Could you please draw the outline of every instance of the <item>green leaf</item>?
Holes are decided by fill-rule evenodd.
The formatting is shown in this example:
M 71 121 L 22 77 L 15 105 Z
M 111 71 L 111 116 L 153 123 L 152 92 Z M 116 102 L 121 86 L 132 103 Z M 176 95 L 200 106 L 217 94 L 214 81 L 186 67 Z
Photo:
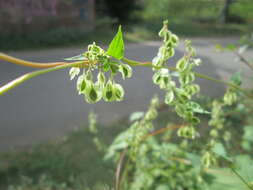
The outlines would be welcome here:
M 107 54 L 119 60 L 123 58 L 124 56 L 124 45 L 123 36 L 121 28 L 121 26 L 119 26 L 117 34 L 115 36 L 111 42 L 107 51 Z
M 63 60 L 70 61 L 80 61 L 87 60 L 87 58 L 82 54 L 72 57 L 68 58 L 66 58 Z
M 253 143 L 253 137 L 252 139 L 253 135 L 253 126 L 245 126 L 244 128 L 244 132 L 243 139 L 249 141 Z
M 233 161 L 227 154 L 227 152 L 224 146 L 222 146 L 224 145 L 220 143 L 216 143 L 212 149 L 212 150 L 215 154 L 219 156 L 230 163 L 233 163 Z
M 228 44 L 226 47 L 226 49 L 232 51 L 236 50 L 236 46 L 233 44 Z
M 235 73 L 231 76 L 230 81 L 237 85 L 241 85 L 242 81 L 241 77 L 242 73 L 243 72 L 239 71 Z

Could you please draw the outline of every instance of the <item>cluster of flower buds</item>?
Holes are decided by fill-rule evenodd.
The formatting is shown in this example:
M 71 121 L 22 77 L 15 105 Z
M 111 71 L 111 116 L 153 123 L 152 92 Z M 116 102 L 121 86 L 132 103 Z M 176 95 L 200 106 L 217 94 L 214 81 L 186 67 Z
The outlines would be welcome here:
M 199 92 L 200 89 L 198 85 L 193 83 L 195 79 L 195 75 L 192 70 L 195 66 L 199 66 L 202 60 L 194 58 L 195 54 L 196 56 L 195 50 L 191 45 L 190 41 L 186 41 L 186 53 L 182 58 L 178 60 L 176 67 L 176 72 L 172 73 L 169 72 L 169 69 L 165 68 L 165 65 L 168 59 L 174 55 L 175 49 L 178 43 L 178 39 L 176 35 L 171 33 L 168 29 L 168 24 L 169 23 L 165 22 L 163 27 L 159 34 L 160 37 L 163 37 L 163 44 L 159 50 L 157 56 L 153 60 L 152 64 L 155 71 L 153 78 L 153 82 L 157 85 L 162 89 L 166 91 L 165 100 L 165 104 L 171 105 L 175 107 L 176 113 L 185 120 L 188 124 L 187 126 L 179 129 L 178 135 L 189 138 L 195 138 L 195 127 L 200 121 L 194 114 L 198 109 L 198 113 L 204 113 L 204 110 L 201 110 L 199 105 L 196 103 L 191 101 L 192 96 Z M 180 86 L 177 88 L 176 81 L 172 80 L 172 76 L 178 77 L 179 82 Z
M 163 27 L 159 33 L 159 36 L 163 38 L 163 44 L 159 49 L 157 56 L 152 60 L 152 64 L 154 68 L 161 67 L 165 64 L 168 59 L 174 56 L 175 52 L 175 48 L 178 44 L 178 37 L 170 31 L 168 29 L 168 21 L 164 21 Z
M 143 139 L 144 139 L 145 135 L 147 135 L 149 131 L 153 129 L 153 126 L 152 121 L 158 116 L 157 109 L 159 105 L 159 99 L 155 96 L 151 101 L 148 111 L 141 117 L 134 122 L 129 129 L 129 132 L 133 134 L 132 136 L 133 137 L 127 140 L 129 141 L 128 143 L 133 147 L 138 147 L 138 146 Z
M 118 101 L 123 100 L 124 94 L 124 90 L 121 85 L 115 82 L 114 77 L 118 72 L 121 73 L 123 79 L 132 77 L 132 68 L 128 65 L 116 60 L 114 60 L 100 47 L 94 43 L 88 46 L 88 50 L 82 55 L 88 62 L 88 68 L 83 70 L 83 73 L 78 77 L 77 82 L 77 89 L 78 93 L 84 95 L 85 99 L 88 103 L 96 103 L 102 99 L 107 102 Z M 80 68 L 76 67 L 71 68 L 69 73 L 71 78 L 72 79 L 79 75 L 80 71 Z M 97 79 L 95 82 L 93 79 L 93 71 L 98 69 Z M 108 81 L 106 75 L 107 72 L 111 72 L 109 74 Z
M 217 162 L 217 160 L 215 156 L 212 152 L 205 152 L 203 156 L 202 155 L 202 160 L 201 160 L 203 165 L 208 168 L 209 167 L 216 164 Z

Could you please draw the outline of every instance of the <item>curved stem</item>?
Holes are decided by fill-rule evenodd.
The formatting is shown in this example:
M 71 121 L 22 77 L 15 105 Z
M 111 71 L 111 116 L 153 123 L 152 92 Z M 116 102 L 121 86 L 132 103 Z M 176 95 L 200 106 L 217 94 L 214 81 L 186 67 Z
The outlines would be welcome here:
M 75 63 L 70 63 L 63 65 L 58 66 L 51 68 L 41 70 L 32 72 L 25 74 L 14 80 L 1 87 L 0 88 L 0 95 L 2 95 L 9 91 L 10 90 L 17 86 L 34 77 L 44 74 L 54 71 L 71 67 L 79 66 L 85 63 L 81 62 L 73 62 Z
M 15 64 L 24 66 L 28 67 L 37 68 L 50 68 L 62 65 L 69 64 L 68 62 L 59 62 L 45 63 L 41 63 L 29 61 L 24 60 L 20 59 L 7 55 L 3 53 L 0 53 L 0 60 L 2 60 L 6 61 L 10 63 L 14 63 Z
M 4 60 L 9 62 L 12 63 L 24 66 L 38 68 L 49 68 L 47 69 L 41 70 L 29 73 L 26 74 L 10 82 L 2 87 L 0 87 L 0 95 L 4 94 L 13 88 L 24 82 L 29 79 L 39 75 L 57 70 L 64 69 L 70 67 L 86 67 L 89 61 L 75 62 L 70 63 L 66 62 L 42 63 L 34 62 L 27 61 L 9 56 L 3 53 L 0 53 L 0 60 Z M 229 82 L 224 81 L 217 79 L 198 73 L 193 73 L 198 77 L 226 85 L 234 88 L 242 92 L 247 96 L 250 98 L 253 98 L 252 96 L 247 90 L 240 87 Z M 154 68 L 159 69 L 159 67 L 154 67 L 151 62 L 141 62 L 124 58 L 122 60 L 130 65 L 135 66 L 141 66 L 150 67 Z M 165 66 L 162 68 L 168 68 L 168 69 L 173 71 L 177 71 L 176 67 Z
M 253 97 L 247 90 L 240 87 L 232 83 L 221 80 L 214 78 L 210 77 L 206 75 L 195 72 L 194 73 L 196 77 L 197 75 L 197 77 L 212 81 L 223 84 L 227 86 L 233 87 L 234 88 L 243 93 L 248 97 L 252 99 Z M 134 60 L 126 59 L 128 58 L 123 58 L 122 60 L 130 65 L 135 66 L 141 66 L 152 67 L 158 69 L 160 68 L 158 67 L 154 67 L 151 62 L 139 62 Z M 172 71 L 176 71 L 178 70 L 174 67 L 166 66 L 161 67 L 163 68 L 167 68 Z

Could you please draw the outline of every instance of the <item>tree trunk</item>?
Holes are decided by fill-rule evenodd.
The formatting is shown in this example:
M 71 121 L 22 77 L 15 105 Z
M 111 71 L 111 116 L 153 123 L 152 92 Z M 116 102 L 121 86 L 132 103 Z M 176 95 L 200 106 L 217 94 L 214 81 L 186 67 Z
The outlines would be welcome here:
M 231 0 L 225 0 L 223 8 L 221 12 L 220 18 L 220 22 L 224 24 L 228 23 L 230 14 L 230 8 L 231 4 L 235 1 Z

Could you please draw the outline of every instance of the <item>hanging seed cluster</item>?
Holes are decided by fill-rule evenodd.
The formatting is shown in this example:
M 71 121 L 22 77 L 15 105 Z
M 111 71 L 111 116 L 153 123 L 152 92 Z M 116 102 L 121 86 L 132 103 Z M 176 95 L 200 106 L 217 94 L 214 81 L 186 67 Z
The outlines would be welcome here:
M 196 55 L 194 48 L 192 48 L 190 41 L 186 41 L 186 52 L 184 56 L 177 62 L 176 68 L 176 72 L 172 73 L 166 68 L 166 64 L 169 58 L 173 56 L 175 52 L 175 48 L 178 44 L 178 37 L 174 34 L 171 33 L 168 29 L 168 22 L 166 21 L 162 29 L 159 33 L 159 37 L 163 37 L 163 44 L 159 50 L 157 56 L 153 60 L 152 64 L 155 71 L 153 78 L 153 82 L 166 92 L 165 97 L 165 103 L 174 107 L 177 114 L 185 120 L 187 124 L 186 126 L 179 129 L 177 134 L 184 137 L 194 139 L 196 134 L 195 127 L 200 121 L 198 117 L 195 116 L 195 112 L 202 113 L 207 113 L 196 103 L 191 100 L 192 96 L 199 92 L 199 86 L 196 84 L 194 84 L 195 76 L 194 72 L 192 70 L 195 66 L 199 66 L 202 60 L 194 58 Z M 179 82 L 179 87 L 177 87 L 176 82 L 172 79 L 173 75 L 177 77 Z
M 225 121 L 226 121 L 224 110 L 225 105 L 226 106 L 230 106 L 235 103 L 237 102 L 238 98 L 237 99 L 238 93 L 235 88 L 229 87 L 224 95 L 222 100 L 214 100 L 212 104 L 212 108 L 211 117 L 208 124 L 213 128 L 209 131 L 210 137 L 207 147 L 208 147 L 202 158 L 202 162 L 205 167 L 208 167 L 217 163 L 217 156 L 212 150 L 215 146 L 217 143 L 221 143 L 221 141 L 227 142 L 228 143 L 231 139 L 231 134 L 228 130 L 224 130 Z M 235 85 L 241 85 L 241 74 L 242 73 L 238 72 L 231 77 L 230 82 L 234 84 Z
M 94 43 L 88 46 L 88 50 L 82 55 L 88 62 L 88 68 L 83 69 L 83 73 L 79 76 L 80 68 L 76 67 L 71 68 L 69 73 L 71 80 L 78 76 L 76 87 L 79 94 L 84 96 L 86 102 L 91 103 L 96 103 L 102 99 L 107 102 L 118 101 L 122 101 L 124 96 L 124 90 L 121 85 L 114 80 L 114 76 L 118 73 L 121 73 L 123 79 L 132 77 L 132 68 L 128 65 L 123 63 L 119 60 L 117 60 L 110 56 L 100 47 Z M 98 76 L 94 77 L 95 70 L 99 71 L 97 75 Z

